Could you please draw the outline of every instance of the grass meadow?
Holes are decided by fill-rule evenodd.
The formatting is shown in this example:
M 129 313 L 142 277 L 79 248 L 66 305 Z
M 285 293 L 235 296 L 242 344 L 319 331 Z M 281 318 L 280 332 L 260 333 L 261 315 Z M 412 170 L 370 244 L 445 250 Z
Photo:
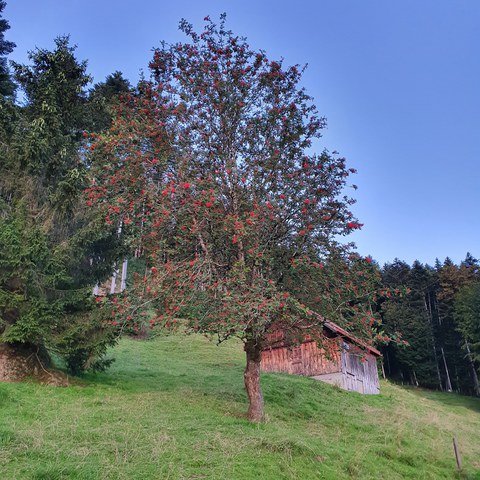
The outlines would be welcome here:
M 306 378 L 277 374 L 264 374 L 262 380 L 268 421 L 259 425 L 250 423 L 243 417 L 248 404 L 243 388 L 244 357 L 240 343 L 230 342 L 217 346 L 201 336 L 172 336 L 143 341 L 124 339 L 111 353 L 117 360 L 107 372 L 74 380 L 74 385 L 63 388 L 42 386 L 34 383 L 0 384 L 0 479 L 5 480 L 43 480 L 80 479 L 84 480 L 179 479 L 296 479 L 300 480 L 317 479 L 480 479 L 480 400 L 457 395 L 407 388 L 383 382 L 379 396 L 363 396 Z M 457 437 L 463 461 L 462 472 L 457 471 L 452 444 L 453 435 Z

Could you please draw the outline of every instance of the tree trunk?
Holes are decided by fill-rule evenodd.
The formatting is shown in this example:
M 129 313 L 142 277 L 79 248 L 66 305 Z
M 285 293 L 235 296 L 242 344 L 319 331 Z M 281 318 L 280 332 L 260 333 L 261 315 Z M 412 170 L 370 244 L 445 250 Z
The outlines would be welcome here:
M 428 300 L 429 298 L 428 307 L 424 296 L 424 301 L 426 310 L 430 325 L 430 330 L 432 341 L 432 346 L 435 364 L 438 382 L 439 387 L 442 392 L 443 388 L 437 353 L 435 339 L 435 334 L 433 322 L 433 315 L 430 295 L 428 292 Z
M 259 344 L 256 340 L 252 339 L 246 341 L 244 348 L 246 355 L 246 366 L 244 374 L 244 381 L 246 390 L 249 400 L 249 407 L 247 415 L 249 420 L 255 422 L 262 422 L 264 419 L 264 402 L 260 382 L 260 371 L 261 349 Z
M 417 379 L 415 370 L 413 370 L 413 375 L 414 383 L 416 387 L 419 387 L 419 383 Z
M 444 363 L 446 374 L 446 389 L 448 392 L 452 392 L 453 391 L 451 382 L 448 368 L 445 356 L 443 347 L 442 346 L 441 351 Z
M 465 339 L 465 344 L 470 367 L 471 368 L 472 376 L 474 383 L 474 391 L 476 396 L 480 396 L 480 385 L 478 377 L 473 359 L 471 353 L 468 342 Z
M 48 355 L 45 350 L 37 346 L 22 343 L 14 344 L 0 343 L 0 382 L 4 381 L 9 382 L 19 382 L 28 379 L 33 379 L 38 381 L 43 384 L 62 386 L 68 385 L 68 380 L 66 376 L 60 372 L 51 371 L 47 368 L 50 366 L 50 360 Z

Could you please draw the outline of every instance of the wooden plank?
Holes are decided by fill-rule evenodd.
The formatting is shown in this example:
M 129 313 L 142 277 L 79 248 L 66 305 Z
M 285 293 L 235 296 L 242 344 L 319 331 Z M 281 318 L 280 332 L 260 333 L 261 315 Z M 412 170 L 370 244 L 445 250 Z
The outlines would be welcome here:
M 376 357 L 370 354 L 360 353 L 347 344 L 346 347 L 342 353 L 342 372 L 347 376 L 346 381 L 349 390 L 353 390 L 365 394 L 379 394 L 379 380 L 376 359 Z M 354 377 L 356 381 L 352 381 Z
M 270 372 L 283 372 L 311 376 L 340 372 L 341 368 L 339 364 L 341 357 L 336 340 L 333 340 L 333 345 L 327 345 L 328 352 L 323 348 L 318 347 L 317 343 L 313 341 L 307 342 L 292 348 L 282 347 L 265 349 L 262 353 L 261 367 L 263 371 Z

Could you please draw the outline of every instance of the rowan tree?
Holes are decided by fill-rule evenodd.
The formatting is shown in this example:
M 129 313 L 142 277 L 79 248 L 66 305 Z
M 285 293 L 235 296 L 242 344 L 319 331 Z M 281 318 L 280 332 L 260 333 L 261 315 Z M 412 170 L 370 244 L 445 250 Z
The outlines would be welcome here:
M 87 192 L 91 209 L 104 209 L 106 223 L 120 227 L 125 241 L 145 259 L 146 271 L 137 272 L 127 294 L 116 300 L 117 309 L 109 323 L 137 325 L 143 308 L 157 311 L 150 323 L 172 326 L 182 317 L 193 331 L 215 335 L 220 342 L 235 336 L 243 341 L 246 357 L 245 384 L 250 403 L 247 417 L 259 422 L 264 416 L 260 379 L 260 357 L 273 329 L 281 328 L 285 335 L 298 341 L 308 333 L 321 341 L 323 317 L 315 314 L 314 309 L 372 342 L 375 319 L 370 305 L 375 301 L 378 272 L 370 260 L 351 254 L 350 245 L 341 244 L 338 239 L 361 227 L 349 208 L 355 202 L 345 194 L 352 169 L 347 168 L 345 159 L 324 149 L 320 154 L 311 153 L 326 123 L 301 85 L 303 68 L 269 60 L 265 52 L 252 50 L 245 39 L 226 30 L 224 15 L 218 26 L 206 16 L 204 30 L 197 34 L 186 20 L 179 24 L 189 41 L 171 45 L 164 43 L 155 51 L 150 65 L 151 79 L 141 81 L 135 94 L 126 95 L 117 111 L 112 128 L 106 134 L 91 138 L 92 184 Z

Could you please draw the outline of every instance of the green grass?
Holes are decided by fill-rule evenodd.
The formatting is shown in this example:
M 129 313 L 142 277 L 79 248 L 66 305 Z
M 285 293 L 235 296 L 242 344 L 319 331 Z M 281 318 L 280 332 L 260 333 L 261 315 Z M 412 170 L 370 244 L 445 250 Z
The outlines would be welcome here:
M 83 379 L 81 385 L 64 388 L 47 387 L 34 384 L 0 384 L 0 476 L 1 480 L 120 479 L 300 479 L 448 479 L 457 478 L 480 479 L 480 401 L 472 398 L 404 388 L 383 382 L 381 396 L 365 396 L 348 392 L 310 379 L 285 375 L 264 375 L 262 379 L 266 403 L 267 422 L 258 426 L 245 420 L 246 396 L 243 390 L 243 353 L 239 344 L 232 342 L 217 347 L 201 336 L 186 337 L 167 337 L 145 342 L 124 339 L 114 352 L 117 361 L 108 372 Z M 457 474 L 452 445 L 453 434 L 457 436 L 463 458 L 464 470 Z

